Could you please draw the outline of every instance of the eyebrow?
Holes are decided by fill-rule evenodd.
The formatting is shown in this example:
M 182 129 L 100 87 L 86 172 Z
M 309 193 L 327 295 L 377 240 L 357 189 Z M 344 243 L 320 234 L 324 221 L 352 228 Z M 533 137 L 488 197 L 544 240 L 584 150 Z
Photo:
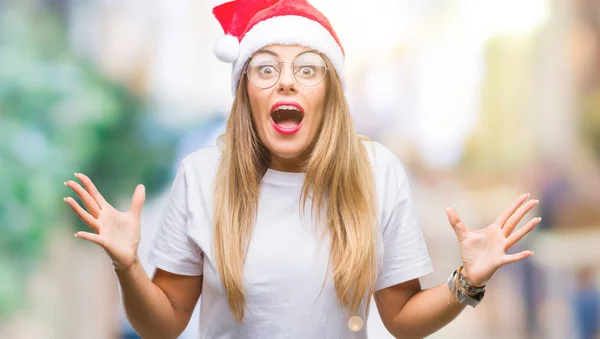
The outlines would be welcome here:
M 278 56 L 280 55 L 275 52 L 268 49 L 261 49 L 257 51 L 256 50 L 255 54 L 262 53 L 266 53 L 272 55 L 276 57 L 280 57 Z M 301 54 L 306 53 L 312 52 L 313 53 L 319 53 L 318 51 L 314 49 L 310 49 L 297 54 L 296 57 Z

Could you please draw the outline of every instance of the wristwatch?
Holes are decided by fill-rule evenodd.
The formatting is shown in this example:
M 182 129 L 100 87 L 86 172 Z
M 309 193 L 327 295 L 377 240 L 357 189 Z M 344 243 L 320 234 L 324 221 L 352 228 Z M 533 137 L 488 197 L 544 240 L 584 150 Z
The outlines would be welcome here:
M 448 278 L 447 283 L 449 288 L 451 292 L 460 304 L 466 304 L 470 306 L 475 307 L 481 302 L 485 294 L 485 290 L 476 294 L 475 296 L 471 296 L 463 292 L 461 288 L 457 286 L 454 286 L 456 279 L 456 275 L 458 274 L 458 270 L 455 270 L 453 274 Z

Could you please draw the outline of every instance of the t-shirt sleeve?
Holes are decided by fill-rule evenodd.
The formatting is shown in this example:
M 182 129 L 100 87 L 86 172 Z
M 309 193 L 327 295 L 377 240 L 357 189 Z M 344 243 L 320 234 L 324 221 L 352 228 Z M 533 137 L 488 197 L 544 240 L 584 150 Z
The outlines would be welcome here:
M 186 176 L 185 165 L 182 160 L 179 165 L 175 178 L 170 191 L 165 209 L 162 213 L 154 240 L 151 247 L 148 259 L 150 264 L 163 270 L 176 274 L 194 276 L 202 275 L 203 261 L 203 255 L 201 250 L 197 244 L 188 236 L 188 190 Z
M 383 202 L 385 217 L 382 223 L 383 260 L 376 283 L 376 291 L 426 275 L 434 271 L 423 235 L 407 176 L 399 159 L 392 152 L 392 165 L 386 176 L 386 184 L 396 188 L 395 193 L 390 194 L 391 198 Z

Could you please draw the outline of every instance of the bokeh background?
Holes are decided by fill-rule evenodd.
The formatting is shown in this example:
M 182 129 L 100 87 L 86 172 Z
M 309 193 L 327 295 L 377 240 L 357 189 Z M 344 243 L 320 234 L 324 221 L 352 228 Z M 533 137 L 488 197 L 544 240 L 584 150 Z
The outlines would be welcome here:
M 440 284 L 460 264 L 457 242 L 443 212 L 446 204 L 456 208 L 469 228 L 484 228 L 520 193 L 529 192 L 542 203 L 527 217 L 542 216 L 542 224 L 513 250 L 534 249 L 533 258 L 504 268 L 492 279 L 484 302 L 475 309 L 468 308 L 452 323 L 430 338 L 598 338 L 600 265 L 600 0 L 377 0 L 358 2 L 339 0 L 312 0 L 313 4 L 328 16 L 346 48 L 349 86 L 347 94 L 358 131 L 390 147 L 407 166 L 436 273 L 421 279 L 424 288 Z M 174 0 L 0 0 L 0 339 L 137 338 L 122 313 L 117 283 L 110 262 L 101 249 L 71 235 L 86 227 L 61 199 L 74 194 L 62 184 L 76 171 L 88 174 L 111 204 L 127 210 L 135 186 L 142 182 L 148 189 L 143 215 L 140 255 L 149 275 L 154 269 L 144 262 L 179 160 L 196 149 L 213 143 L 222 131 L 232 99 L 229 88 L 230 66 L 217 61 L 211 49 L 223 32 L 212 15 L 210 1 Z M 374 312 L 368 322 L 369 338 L 391 338 Z M 182 338 L 195 338 L 199 321 L 196 312 Z

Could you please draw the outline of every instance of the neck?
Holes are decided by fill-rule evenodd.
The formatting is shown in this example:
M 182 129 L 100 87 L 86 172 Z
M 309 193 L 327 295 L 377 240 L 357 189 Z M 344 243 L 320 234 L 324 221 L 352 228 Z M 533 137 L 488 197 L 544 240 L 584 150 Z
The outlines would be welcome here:
M 302 165 L 306 160 L 307 158 L 304 156 L 293 158 L 288 159 L 279 157 L 273 154 L 271 154 L 270 168 L 277 171 L 284 172 L 291 172 L 298 173 L 303 172 Z

